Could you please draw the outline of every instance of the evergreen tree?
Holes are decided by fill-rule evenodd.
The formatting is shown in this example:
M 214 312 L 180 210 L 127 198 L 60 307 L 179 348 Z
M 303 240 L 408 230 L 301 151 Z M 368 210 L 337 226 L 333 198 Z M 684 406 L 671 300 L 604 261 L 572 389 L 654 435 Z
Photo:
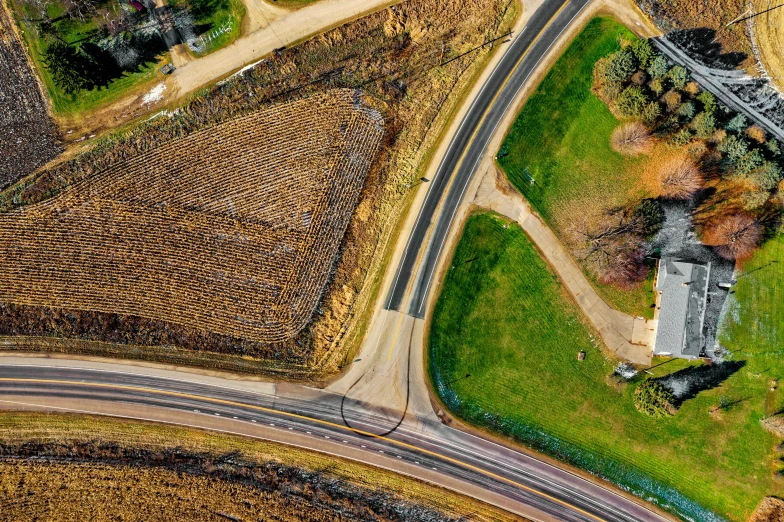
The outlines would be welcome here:
M 725 127 L 726 130 L 734 132 L 739 133 L 746 129 L 747 125 L 746 117 L 742 114 L 738 114 L 728 122 Z
M 630 47 L 632 52 L 637 59 L 640 69 L 647 69 L 649 68 L 653 59 L 657 54 L 653 47 L 648 39 L 639 39 L 632 42 Z
M 665 57 L 661 55 L 657 55 L 652 58 L 651 62 L 647 69 L 647 71 L 652 78 L 657 79 L 665 77 L 668 71 L 668 65 L 667 61 Z
M 669 71 L 668 76 L 676 89 L 683 89 L 689 81 L 689 74 L 687 70 L 683 67 L 678 65 L 674 65 Z

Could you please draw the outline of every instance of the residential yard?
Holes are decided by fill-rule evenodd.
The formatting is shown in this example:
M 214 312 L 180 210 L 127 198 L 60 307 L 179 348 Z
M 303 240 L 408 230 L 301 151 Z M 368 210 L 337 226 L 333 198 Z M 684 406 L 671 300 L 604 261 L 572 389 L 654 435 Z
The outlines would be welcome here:
M 38 4 L 25 0 L 12 0 L 10 4 L 33 60 L 50 96 L 55 116 L 71 117 L 108 105 L 133 92 L 141 93 L 163 78 L 158 69 L 169 60 L 169 52 L 148 10 L 138 14 L 122 0 L 104 0 L 94 3 L 94 9 L 81 19 L 66 9 L 67 3 L 62 0 L 55 0 L 47 4 L 45 12 L 38 10 Z M 245 8 L 240 0 L 173 0 L 167 5 L 184 13 L 191 18 L 182 34 L 189 32 L 200 36 L 204 46 L 197 56 L 208 54 L 233 42 L 240 34 Z M 81 72 L 83 86 L 71 93 L 55 81 L 52 67 L 47 64 L 47 49 L 57 43 L 65 43 L 84 64 L 88 73 Z
M 606 207 L 623 204 L 638 187 L 638 169 L 644 160 L 626 158 L 610 147 L 610 135 L 619 123 L 603 103 L 591 93 L 593 66 L 599 58 L 619 49 L 618 38 L 633 39 L 635 35 L 611 18 L 594 18 L 569 46 L 528 100 L 510 130 L 499 153 L 499 161 L 513 185 L 521 191 L 565 243 L 573 248 L 569 232 L 583 217 Z M 625 313 L 652 318 L 653 295 L 650 279 L 635 289 L 622 290 L 610 285 L 600 284 L 591 276 L 599 293 L 612 306 Z
M 657 420 L 639 413 L 632 403 L 638 377 L 620 386 L 609 379 L 617 363 L 597 346 L 598 338 L 522 230 L 515 223 L 485 212 L 468 219 L 433 315 L 428 352 L 430 376 L 442 400 L 453 413 L 473 424 L 487 428 L 604 477 L 644 498 L 655 499 L 659 505 L 693 520 L 719 520 L 703 507 L 729 520 L 745 520 L 764 495 L 784 495 L 784 488 L 774 473 L 782 467 L 774 450 L 777 441 L 758 425 L 766 402 L 771 412 L 781 408 L 780 394 L 767 398 L 770 377 L 781 377 L 781 353 L 775 353 L 773 333 L 782 326 L 782 278 L 781 271 L 775 272 L 775 284 L 756 285 L 754 275 L 742 279 L 736 295 L 741 303 L 754 302 L 754 306 L 739 313 L 745 329 L 738 327 L 728 329 L 728 345 L 739 351 L 732 357 L 749 363 L 719 386 L 684 402 L 676 416 Z M 658 377 L 698 363 L 655 359 L 652 373 Z M 767 255 L 774 257 L 784 254 L 784 241 L 770 242 L 753 263 L 765 264 Z M 763 322 L 743 319 L 761 312 Z M 584 362 L 576 359 L 580 349 L 588 353 Z

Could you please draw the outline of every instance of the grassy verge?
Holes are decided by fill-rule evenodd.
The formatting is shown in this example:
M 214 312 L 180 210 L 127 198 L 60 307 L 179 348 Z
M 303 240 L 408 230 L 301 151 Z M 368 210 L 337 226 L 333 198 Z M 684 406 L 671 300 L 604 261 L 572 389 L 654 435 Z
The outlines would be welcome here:
M 718 520 L 712 511 L 731 520 L 744 520 L 764 495 L 784 493 L 771 471 L 774 440 L 758 426 L 766 381 L 744 368 L 719 386 L 685 402 L 674 417 L 657 420 L 639 413 L 633 406 L 634 383 L 617 386 L 607 381 L 615 366 L 597 346 L 598 338 L 522 230 L 514 223 L 490 214 L 476 214 L 469 219 L 455 253 L 434 312 L 429 341 L 429 374 L 441 399 L 452 412 L 474 425 L 485 427 L 596 474 L 679 515 L 700 521 Z M 653 369 L 654 375 L 664 375 L 696 363 L 672 359 Z M 716 414 L 710 414 L 715 405 L 740 401 Z M 577 351 L 586 350 L 587 360 L 577 361 Z
M 120 447 L 158 452 L 166 450 L 212 455 L 231 455 L 231 460 L 262 463 L 270 461 L 326 475 L 337 480 L 372 491 L 390 493 L 409 502 L 429 506 L 457 517 L 469 517 L 484 520 L 519 520 L 511 515 L 475 500 L 410 478 L 377 468 L 347 460 L 279 444 L 224 434 L 153 423 L 80 415 L 25 413 L 10 413 L 0 414 L 0 440 L 7 446 L 28 443 L 46 444 L 50 443 L 63 444 L 90 442 L 90 447 L 97 447 L 97 443 L 115 444 Z M 136 487 L 130 484 L 123 485 L 122 475 L 113 477 L 123 491 Z M 91 494 L 82 500 L 86 510 L 92 502 L 102 500 Z M 153 474 L 150 486 L 159 486 L 158 481 Z M 270 495 L 266 494 L 252 500 L 256 502 Z M 127 474 L 134 475 L 135 469 L 129 469 Z M 105 501 L 112 501 L 113 497 L 105 497 Z M 233 499 L 239 503 L 243 496 Z M 172 481 L 183 475 L 177 474 Z M 239 491 L 244 496 L 248 491 Z M 285 478 L 281 485 L 285 489 Z
M 637 184 L 634 168 L 640 164 L 640 160 L 628 159 L 610 148 L 610 134 L 619 123 L 603 103 L 590 92 L 593 66 L 599 58 L 619 49 L 618 38 L 633 39 L 635 35 L 611 18 L 595 18 L 586 26 L 552 67 L 542 82 L 532 94 L 517 117 L 503 143 L 498 160 L 513 185 L 521 191 L 559 236 L 568 243 L 568 229 L 584 216 L 606 207 L 624 203 Z M 599 293 L 607 302 L 622 312 L 652 318 L 653 293 L 647 282 L 632 290 L 620 290 L 613 286 L 600 284 L 592 278 Z
M 207 30 L 200 36 L 205 43 L 201 51 L 193 54 L 198 57 L 207 55 L 232 43 L 241 36 L 242 22 L 246 14 L 246 9 L 241 0 L 224 0 L 220 2 L 215 2 L 213 8 L 202 16 L 196 18 L 195 22 L 198 27 L 202 27 Z M 179 0 L 178 4 L 194 3 Z M 170 5 L 176 2 L 169 2 Z

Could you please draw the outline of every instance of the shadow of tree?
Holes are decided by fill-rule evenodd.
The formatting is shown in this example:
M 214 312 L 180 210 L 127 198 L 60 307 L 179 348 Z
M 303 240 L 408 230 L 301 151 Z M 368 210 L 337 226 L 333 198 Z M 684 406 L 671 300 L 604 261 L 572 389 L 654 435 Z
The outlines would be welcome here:
M 667 35 L 669 39 L 683 49 L 692 57 L 710 67 L 729 70 L 735 69 L 749 57 L 746 53 L 738 52 L 722 53 L 722 46 L 716 39 L 716 30 L 703 27 L 672 31 Z
M 656 379 L 674 392 L 676 399 L 675 407 L 679 407 L 684 402 L 697 396 L 700 392 L 718 387 L 727 379 L 746 365 L 746 361 L 727 361 L 720 363 L 689 367 Z

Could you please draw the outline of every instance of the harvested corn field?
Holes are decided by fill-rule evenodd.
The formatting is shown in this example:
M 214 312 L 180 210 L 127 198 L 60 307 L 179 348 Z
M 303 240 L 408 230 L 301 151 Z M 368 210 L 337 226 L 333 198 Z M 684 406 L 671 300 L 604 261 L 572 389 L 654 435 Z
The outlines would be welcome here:
M 454 520 L 512 521 L 520 518 L 476 500 L 383 469 L 287 445 L 220 433 L 145 422 L 91 416 L 6 412 L 0 418 L 0 512 L 3 520 L 89 520 L 158 521 L 183 520 L 226 521 L 309 520 L 313 521 L 392 520 L 443 522 Z
M 2 88 L 0 92 L 0 188 L 33 171 L 56 156 L 60 152 L 55 126 L 48 113 L 48 108 L 10 14 L 5 3 L 0 1 L 0 84 Z
M 0 215 L 0 301 L 11 304 L 131 315 L 266 343 L 291 339 L 305 326 L 318 304 L 367 173 L 383 136 L 383 120 L 378 112 L 364 105 L 358 92 L 344 88 L 271 107 L 191 134 L 115 164 L 78 182 L 56 197 Z
M 521 9 L 517 0 L 408 0 L 329 31 L 294 47 L 274 53 L 254 66 L 200 93 L 182 106 L 94 141 L 86 148 L 0 192 L 0 213 L 15 212 L 65 194 L 93 194 L 100 189 L 112 194 L 112 205 L 144 206 L 146 212 L 174 212 L 173 207 L 149 206 L 148 196 L 161 192 L 181 204 L 180 195 L 192 183 L 183 176 L 166 188 L 152 175 L 143 174 L 155 188 L 135 184 L 117 170 L 117 164 L 135 165 L 138 159 L 173 142 L 181 144 L 191 135 L 281 103 L 321 94 L 334 89 L 362 90 L 362 101 L 383 113 L 385 128 L 382 148 L 369 170 L 354 213 L 348 224 L 333 265 L 325 270 L 326 289 L 308 324 L 293 339 L 277 342 L 254 341 L 245 335 L 253 330 L 239 319 L 232 319 L 235 333 L 220 334 L 200 324 L 195 327 L 176 322 L 203 304 L 192 302 L 202 281 L 189 282 L 188 301 L 165 321 L 142 316 L 44 305 L 22 305 L 0 298 L 0 343 L 4 350 L 29 350 L 36 345 L 47 351 L 140 358 L 182 364 L 185 351 L 200 351 L 188 363 L 216 369 L 217 354 L 232 354 L 221 359 L 220 368 L 241 371 L 267 371 L 305 379 L 336 372 L 359 345 L 402 217 L 432 154 L 462 97 L 490 56 L 491 46 L 483 44 L 506 33 Z M 201 215 L 253 227 L 263 225 L 272 200 L 260 196 L 265 208 L 252 210 L 243 199 L 256 197 L 239 189 L 243 198 L 200 200 L 206 206 Z M 228 316 L 236 311 L 234 289 L 218 302 L 233 306 L 229 312 L 214 306 L 214 314 Z M 221 180 L 209 189 L 212 195 L 234 190 L 229 181 Z M 293 213 L 278 218 L 294 222 L 314 217 Z M 291 148 L 295 145 L 277 136 L 277 148 Z M 223 162 L 233 161 L 234 151 L 217 156 Z M 204 359 L 204 351 L 216 352 L 216 358 Z M 110 170 L 116 178 L 99 177 Z M 277 311 L 285 315 L 290 312 L 281 306 Z M 257 311 L 268 305 L 253 304 Z M 210 325 L 218 322 L 210 315 Z
M 784 54 L 782 50 L 784 46 L 784 8 L 781 1 L 775 0 L 756 0 L 750 3 L 757 16 L 748 20 L 748 26 L 752 33 L 755 54 L 764 67 L 767 74 L 780 91 L 784 91 Z

